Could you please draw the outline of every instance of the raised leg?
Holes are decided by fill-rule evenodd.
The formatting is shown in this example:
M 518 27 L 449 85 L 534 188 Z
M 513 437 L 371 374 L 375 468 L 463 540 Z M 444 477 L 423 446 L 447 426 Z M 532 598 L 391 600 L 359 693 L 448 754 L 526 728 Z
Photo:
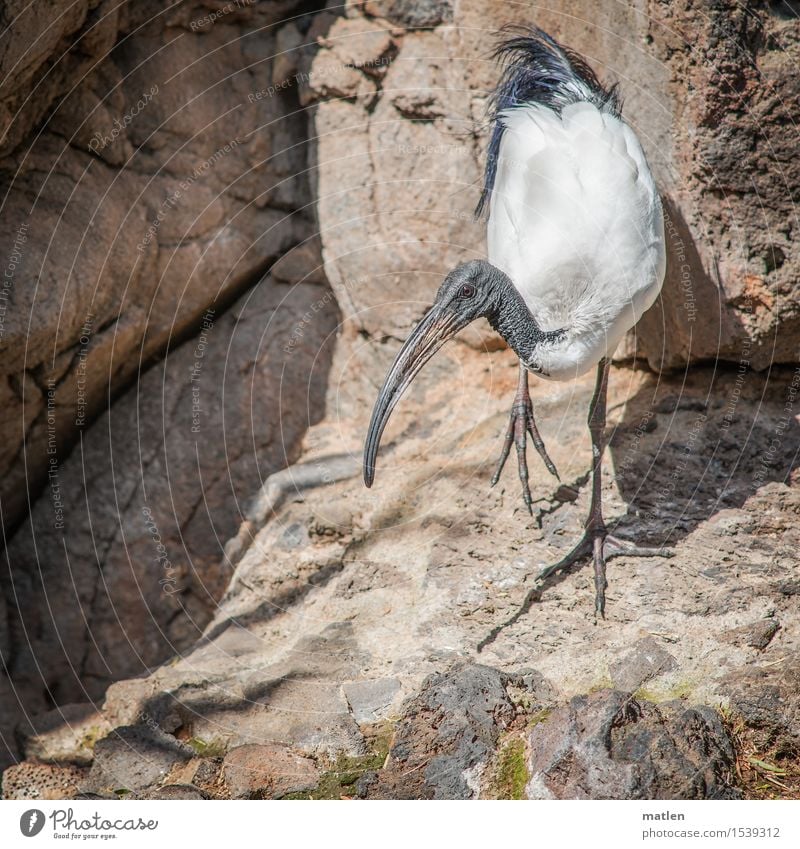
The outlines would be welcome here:
M 495 486 L 499 480 L 503 468 L 509 455 L 512 444 L 516 446 L 519 474 L 522 487 L 523 499 L 530 514 L 532 512 L 532 501 L 529 488 L 526 454 L 526 434 L 529 433 L 536 449 L 548 470 L 557 478 L 559 477 L 555 466 L 549 457 L 535 422 L 528 386 L 528 372 L 520 362 L 518 386 L 511 410 L 508 428 L 505 437 L 502 452 L 490 485 Z
M 599 362 L 596 384 L 589 411 L 588 423 L 592 445 L 592 491 L 590 508 L 583 536 L 576 546 L 561 560 L 544 570 L 538 575 L 537 580 L 542 581 L 589 555 L 593 556 L 594 580 L 596 593 L 595 610 L 597 615 L 604 617 L 606 581 L 606 561 L 615 556 L 650 556 L 671 557 L 674 552 L 664 548 L 652 548 L 636 546 L 614 537 L 608 533 L 602 514 L 602 456 L 604 448 L 603 437 L 606 421 L 606 406 L 608 378 L 610 363 L 604 359 Z

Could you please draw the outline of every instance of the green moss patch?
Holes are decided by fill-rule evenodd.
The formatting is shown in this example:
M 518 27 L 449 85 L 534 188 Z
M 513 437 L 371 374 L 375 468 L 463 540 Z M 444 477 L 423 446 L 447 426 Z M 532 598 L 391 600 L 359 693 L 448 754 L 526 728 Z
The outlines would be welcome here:
M 525 747 L 523 740 L 518 737 L 508 739 L 501 747 L 498 754 L 495 771 L 494 787 L 496 798 L 508 800 L 520 800 L 525 798 L 525 787 L 530 777 L 527 769 Z

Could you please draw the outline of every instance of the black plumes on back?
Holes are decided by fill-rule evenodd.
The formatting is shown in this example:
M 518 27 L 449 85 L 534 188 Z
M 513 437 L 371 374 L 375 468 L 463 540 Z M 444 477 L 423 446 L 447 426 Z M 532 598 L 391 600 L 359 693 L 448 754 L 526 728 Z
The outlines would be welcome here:
M 515 33 L 500 43 L 492 56 L 504 64 L 504 70 L 490 101 L 489 111 L 493 127 L 492 135 L 488 149 L 483 190 L 476 209 L 476 216 L 480 216 L 488 206 L 496 175 L 497 161 L 504 128 L 498 119 L 499 112 L 532 103 L 539 104 L 559 113 L 563 107 L 576 102 L 587 101 L 618 116 L 621 108 L 621 102 L 615 87 L 605 88 L 583 58 L 561 44 L 539 28 L 521 29 L 506 28 L 505 33 Z

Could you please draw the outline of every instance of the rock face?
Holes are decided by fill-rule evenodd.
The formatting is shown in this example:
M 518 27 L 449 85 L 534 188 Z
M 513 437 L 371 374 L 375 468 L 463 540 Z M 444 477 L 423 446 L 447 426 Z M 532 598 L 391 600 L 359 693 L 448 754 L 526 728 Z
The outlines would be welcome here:
M 327 287 L 305 283 L 283 286 L 268 276 L 219 318 L 210 309 L 201 334 L 170 353 L 162 363 L 143 374 L 135 390 L 122 397 L 86 433 L 79 449 L 51 474 L 59 498 L 42 497 L 7 549 L 12 571 L 1 580 L 5 596 L 16 601 L 10 613 L 9 670 L 30 711 L 101 696 L 111 681 L 141 673 L 199 639 L 232 575 L 221 547 L 235 532 L 250 496 L 264 477 L 295 459 L 304 430 L 320 416 L 327 375 L 326 343 L 337 325 L 337 308 Z M 305 313 L 315 317 L 303 327 Z
M 236 530 L 247 501 L 265 477 L 294 459 L 304 429 L 319 418 L 338 311 L 322 270 L 307 176 L 308 121 L 295 88 L 273 89 L 281 74 L 296 74 L 303 62 L 302 35 L 313 19 L 302 14 L 287 28 L 278 26 L 298 3 L 242 4 L 221 13 L 216 4 L 187 3 L 166 11 L 159 3 L 53 3 L 40 14 L 11 3 L 0 63 L 0 175 L 5 197 L 0 232 L 8 248 L 0 298 L 0 499 L 5 537 L 25 518 L 7 549 L 9 564 L 0 577 L 0 654 L 15 683 L 0 675 L 0 726 L 6 750 L 15 748 L 9 731 L 21 715 L 100 696 L 110 681 L 147 670 L 197 639 L 228 582 L 231 570 L 221 561 L 222 545 Z
M 13 528 L 45 482 L 53 457 L 61 461 L 85 426 L 105 407 L 109 394 L 130 383 L 144 365 L 173 342 L 197 332 L 209 307 L 219 313 L 258 279 L 278 256 L 310 235 L 310 195 L 306 172 L 307 121 L 292 88 L 269 97 L 277 36 L 262 34 L 298 4 L 288 2 L 245 4 L 211 22 L 215 4 L 187 3 L 166 11 L 160 3 L 83 2 L 54 3 L 41 10 L 18 3 L 8 4 L 0 78 L 0 175 L 4 200 L 0 239 L 4 247 L 0 310 L 0 493 L 5 527 Z
M 292 752 L 288 747 L 275 745 L 248 745 L 233 749 L 225 758 L 223 766 L 224 780 L 231 797 L 239 799 L 281 798 L 290 794 L 313 790 L 319 784 L 319 773 L 314 761 Z
M 4 316 L 3 463 L 10 467 L 26 438 L 25 462 L 4 478 L 3 517 L 20 520 L 29 488 L 55 464 L 56 477 L 10 544 L 0 651 L 14 681 L 0 677 L 2 740 L 21 764 L 4 773 L 8 797 L 267 798 L 731 798 L 740 793 L 741 727 L 755 730 L 786 775 L 775 795 L 797 793 L 800 546 L 797 455 L 800 372 L 779 364 L 796 360 L 797 259 L 790 250 L 790 197 L 797 184 L 789 113 L 796 91 L 797 23 L 762 5 L 719 2 L 701 12 L 688 2 L 538 6 L 536 22 L 584 53 L 604 76 L 615 76 L 664 191 L 670 259 L 667 287 L 619 356 L 644 358 L 660 375 L 635 367 L 612 370 L 603 493 L 607 519 L 620 536 L 673 549 L 668 562 L 620 558 L 610 564 L 607 620 L 594 621 L 591 569 L 575 567 L 541 585 L 533 576 L 568 550 L 586 519 L 591 452 L 585 420 L 593 379 L 532 387 L 541 432 L 562 478 L 559 484 L 531 457 L 532 516 L 523 508 L 515 469 L 488 487 L 516 382 L 516 359 L 482 329 L 439 353 L 399 404 L 385 434 L 373 490 L 359 480 L 363 437 L 376 390 L 400 344 L 450 266 L 483 250 L 483 226 L 472 220 L 486 138 L 482 115 L 498 69 L 487 58 L 490 31 L 509 19 L 530 23 L 531 9 L 502 3 L 366 1 L 315 11 L 307 4 L 191 5 L 151 19 L 157 4 L 121 8 L 108 35 L 74 61 L 111 54 L 77 86 L 46 72 L 48 56 L 101 20 L 104 6 L 82 6 L 49 34 L 19 93 L 49 78 L 44 111 L 19 113 L 23 128 L 3 149 L 11 227 L 14 297 Z M 79 399 L 88 423 L 144 364 L 151 368 L 84 432 L 73 455 Z M 127 123 L 125 117 L 156 81 L 159 87 Z M 0 90 L 0 102 L 15 110 L 17 93 Z M 31 719 L 19 725 L 18 692 Z M 305 108 L 315 116 L 308 150 Z
M 669 253 L 668 276 L 663 293 L 619 355 L 639 354 L 660 371 L 716 357 L 762 369 L 774 362 L 795 363 L 800 346 L 799 261 L 791 248 L 795 193 L 800 180 L 796 158 L 797 130 L 789 116 L 799 93 L 800 22 L 775 4 L 720 2 L 708 7 L 687 2 L 549 4 L 548 8 L 477 0 L 457 3 L 356 3 L 348 18 L 333 25 L 315 61 L 311 87 L 322 100 L 316 117 L 319 167 L 317 189 L 326 268 L 342 308 L 355 327 L 375 337 L 404 337 L 453 263 L 484 251 L 483 227 L 470 218 L 479 194 L 486 133 L 482 122 L 487 96 L 498 71 L 486 58 L 495 30 L 508 23 L 537 24 L 587 56 L 602 77 L 619 82 L 627 116 L 641 138 L 664 195 Z M 347 44 L 348 66 L 364 66 L 341 84 L 340 45 Z M 381 27 L 392 47 L 377 37 Z

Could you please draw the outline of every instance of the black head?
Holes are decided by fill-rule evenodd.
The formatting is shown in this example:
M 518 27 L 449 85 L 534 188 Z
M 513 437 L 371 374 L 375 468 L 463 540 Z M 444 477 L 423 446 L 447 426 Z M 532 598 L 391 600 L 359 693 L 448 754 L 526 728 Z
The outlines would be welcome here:
M 437 293 L 433 309 L 439 308 L 457 324 L 457 328 L 450 335 L 454 335 L 473 321 L 481 317 L 493 318 L 497 315 L 504 292 L 511 283 L 500 270 L 483 260 L 473 260 L 458 265 L 447 275 Z
M 486 316 L 494 326 L 505 292 L 511 284 L 507 276 L 486 261 L 474 260 L 459 265 L 448 274 L 437 293 L 435 303 L 409 336 L 392 365 L 376 402 L 366 440 L 364 458 L 364 481 L 370 487 L 374 479 L 376 457 L 383 431 L 396 404 L 408 386 L 427 361 L 440 349 L 443 344 L 476 319 Z

